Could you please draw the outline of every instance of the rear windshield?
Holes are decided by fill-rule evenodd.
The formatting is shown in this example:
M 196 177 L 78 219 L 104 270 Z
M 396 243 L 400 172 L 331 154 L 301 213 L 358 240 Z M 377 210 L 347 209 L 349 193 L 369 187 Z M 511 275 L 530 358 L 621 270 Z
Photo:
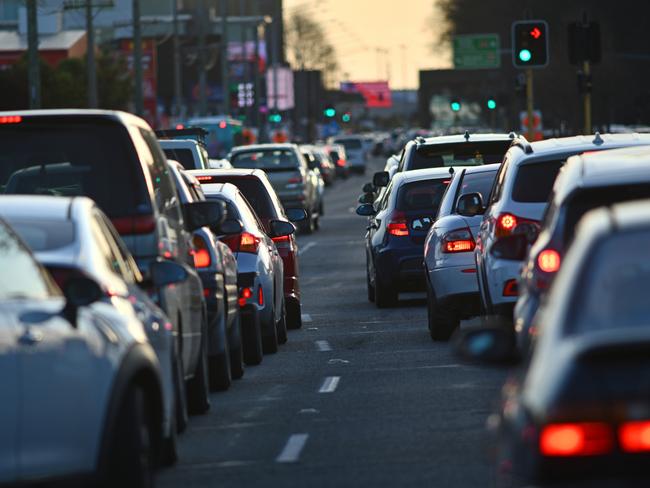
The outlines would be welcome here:
M 231 176 L 213 175 L 210 183 L 231 183 L 238 187 L 238 188 L 251 205 L 259 217 L 264 221 L 278 218 L 270 198 L 263 183 L 256 178 Z
M 168 159 L 177 161 L 186 169 L 192 170 L 193 169 L 198 169 L 196 166 L 193 153 L 190 149 L 163 149 L 165 154 Z
M 479 193 L 482 197 L 484 202 L 486 202 L 494 182 L 497 172 L 496 165 L 495 170 L 478 173 L 465 174 L 458 190 L 457 197 L 470 193 Z M 455 202 L 454 209 L 457 203 Z
M 0 192 L 7 194 L 35 194 L 61 196 L 74 196 L 83 195 L 92 198 L 111 218 L 151 212 L 144 185 L 144 178 L 135 157 L 126 129 L 115 125 L 82 123 L 69 123 L 60 120 L 50 123 L 30 123 L 22 125 L 0 125 Z
M 650 198 L 650 184 L 633 185 L 602 187 L 585 189 L 575 194 L 566 204 L 566 213 L 564 225 L 564 240 L 568 245 L 573 239 L 576 226 L 581 218 L 589 211 L 598 207 L 605 206 L 609 206 L 620 202 Z
M 358 150 L 362 149 L 362 144 L 360 140 L 356 139 L 340 139 L 335 141 L 335 143 L 343 146 L 346 150 L 346 151 L 353 150 Z
M 510 139 L 505 141 L 475 142 L 426 145 L 421 146 L 417 149 L 412 151 L 411 159 L 405 170 L 413 170 L 437 167 L 452 166 L 468 166 L 501 163 L 505 154 L 511 143 Z
M 521 165 L 517 171 L 512 192 L 512 200 L 525 203 L 543 203 L 548 201 L 556 177 L 565 160 L 554 160 Z
M 15 231 L 32 250 L 36 252 L 55 250 L 64 247 L 73 243 L 75 238 L 74 224 L 70 221 L 26 220 L 22 219 L 13 220 L 9 217 L 7 220 Z
M 299 167 L 299 161 L 294 151 L 287 149 L 279 149 L 277 150 L 247 151 L 243 152 L 238 152 L 232 155 L 230 161 L 233 167 L 238 168 L 244 168 L 270 170 L 295 169 Z
M 427 180 L 408 183 L 401 186 L 398 192 L 396 209 L 404 211 L 421 210 L 430 210 L 434 215 L 438 211 L 442 198 L 449 183 L 449 179 L 439 179 L 435 180 Z

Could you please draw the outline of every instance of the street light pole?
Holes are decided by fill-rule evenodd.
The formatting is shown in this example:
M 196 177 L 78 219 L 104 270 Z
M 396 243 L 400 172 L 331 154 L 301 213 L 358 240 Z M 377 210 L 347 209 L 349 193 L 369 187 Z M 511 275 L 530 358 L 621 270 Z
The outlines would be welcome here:
M 222 27 L 221 32 L 221 58 L 223 102 L 223 116 L 230 116 L 230 104 L 229 81 L 228 47 L 228 0 L 220 0 L 221 22 Z
M 175 117 L 180 117 L 182 109 L 181 101 L 182 93 L 182 83 L 181 76 L 180 55 L 179 29 L 178 20 L 178 0 L 172 0 L 173 28 L 173 63 L 174 85 L 174 96 L 173 111 Z
M 95 57 L 95 35 L 93 21 L 93 7 L 92 0 L 86 0 L 85 8 L 87 39 L 87 72 L 88 84 L 87 88 L 88 104 L 88 108 L 97 108 L 98 104 L 97 77 Z
M 27 18 L 28 40 L 28 64 L 29 106 L 32 110 L 41 108 L 41 95 L 40 72 L 40 62 L 38 50 L 38 33 L 37 10 L 37 0 L 27 0 Z
M 133 24 L 133 52 L 134 74 L 134 92 L 135 90 L 134 97 L 135 113 L 140 116 L 142 116 L 144 112 L 143 93 L 143 80 L 142 57 L 142 40 L 141 25 L 140 4 L 140 0 L 133 0 L 132 8 Z

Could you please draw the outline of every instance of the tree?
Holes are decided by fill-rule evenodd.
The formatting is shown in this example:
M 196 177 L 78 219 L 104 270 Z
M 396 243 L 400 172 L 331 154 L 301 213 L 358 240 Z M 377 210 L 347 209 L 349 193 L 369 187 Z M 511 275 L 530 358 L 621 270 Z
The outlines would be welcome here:
M 322 70 L 325 84 L 329 86 L 335 82 L 335 77 L 338 66 L 335 47 L 328 41 L 322 26 L 304 13 L 296 12 L 290 16 L 285 28 L 286 45 L 290 62 L 295 69 L 302 70 Z

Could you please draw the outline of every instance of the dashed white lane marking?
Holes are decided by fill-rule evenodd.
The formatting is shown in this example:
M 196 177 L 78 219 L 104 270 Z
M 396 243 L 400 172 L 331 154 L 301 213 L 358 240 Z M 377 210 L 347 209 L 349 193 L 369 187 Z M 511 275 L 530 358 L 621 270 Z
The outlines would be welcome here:
M 299 248 L 298 254 L 299 256 L 303 254 L 313 247 L 317 245 L 317 243 L 315 242 L 310 242 L 306 244 L 303 247 Z
M 326 340 L 317 340 L 319 341 L 315 341 L 315 343 L 317 347 L 320 352 L 324 352 L 331 351 L 332 349 L 328 341 Z
M 340 380 L 340 376 L 329 376 L 331 377 L 326 377 L 320 389 L 319 388 L 319 393 L 331 393 L 335 391 L 338 385 Z
M 302 321 L 308 323 L 313 322 L 313 321 L 312 317 L 308 314 L 301 314 L 301 317 Z
M 301 433 L 299 434 L 294 434 L 290 436 L 286 444 L 276 459 L 276 462 L 281 463 L 290 463 L 297 462 L 309 436 L 307 433 Z

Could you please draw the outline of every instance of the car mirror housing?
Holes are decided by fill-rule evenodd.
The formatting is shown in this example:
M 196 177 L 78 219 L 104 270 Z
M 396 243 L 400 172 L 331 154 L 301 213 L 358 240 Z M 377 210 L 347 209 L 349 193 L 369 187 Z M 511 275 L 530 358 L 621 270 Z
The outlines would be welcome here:
M 375 193 L 377 189 L 372 183 L 368 182 L 362 187 L 362 192 L 365 193 Z
M 243 231 L 243 226 L 241 222 L 237 219 L 225 219 L 220 225 L 213 228 L 217 234 L 224 235 L 234 235 L 239 234 Z
M 362 204 L 366 204 L 373 203 L 375 199 L 375 194 L 373 193 L 363 193 L 358 199 L 358 203 Z
M 295 231 L 296 227 L 290 222 L 282 220 L 270 220 L 271 236 L 272 238 L 292 235 Z
M 299 222 L 307 219 L 307 213 L 305 209 L 299 208 L 286 208 L 285 212 L 289 221 L 294 222 Z
M 151 282 L 155 288 L 159 288 L 178 283 L 184 282 L 189 277 L 187 270 L 182 265 L 172 261 L 164 260 L 158 260 L 151 263 L 150 270 Z
M 202 201 L 183 204 L 183 207 L 188 230 L 193 231 L 203 227 L 219 226 L 223 221 L 226 215 L 225 204 L 223 201 L 215 200 Z
M 512 365 L 518 361 L 516 350 L 516 337 L 512 325 L 506 324 L 493 323 L 493 324 L 477 326 L 458 330 L 452 338 L 454 353 L 462 359 L 471 362 L 498 365 Z
M 92 279 L 84 276 L 76 276 L 68 280 L 64 287 L 63 292 L 66 302 L 62 314 L 70 323 L 73 327 L 77 328 L 77 320 L 78 310 L 80 307 L 87 306 L 100 300 L 105 296 L 104 292 L 98 283 Z
M 357 215 L 364 216 L 373 216 L 377 213 L 376 212 L 373 205 L 370 203 L 366 203 L 359 205 L 356 210 Z
M 374 186 L 378 188 L 381 187 L 387 187 L 390 181 L 390 174 L 386 171 L 382 171 L 380 172 L 376 172 L 373 176 L 373 180 L 372 182 Z
M 477 192 L 460 195 L 456 208 L 457 214 L 467 217 L 472 217 L 477 215 L 481 215 L 486 211 L 483 202 L 482 195 Z
M 498 259 L 502 259 L 516 261 L 520 261 L 524 260 L 528 252 L 529 242 L 528 236 L 524 233 L 501 237 L 493 243 L 490 249 L 491 255 Z

